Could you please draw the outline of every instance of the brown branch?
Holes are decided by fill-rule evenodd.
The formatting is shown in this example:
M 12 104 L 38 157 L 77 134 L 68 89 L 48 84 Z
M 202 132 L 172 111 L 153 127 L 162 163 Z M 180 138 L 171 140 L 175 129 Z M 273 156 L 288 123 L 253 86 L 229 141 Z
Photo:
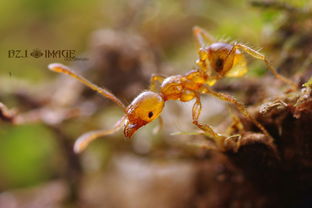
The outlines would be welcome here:
M 4 104 L 0 102 L 0 120 L 2 120 L 6 122 L 14 123 L 15 115 L 16 115 L 15 111 L 11 110 L 8 109 Z

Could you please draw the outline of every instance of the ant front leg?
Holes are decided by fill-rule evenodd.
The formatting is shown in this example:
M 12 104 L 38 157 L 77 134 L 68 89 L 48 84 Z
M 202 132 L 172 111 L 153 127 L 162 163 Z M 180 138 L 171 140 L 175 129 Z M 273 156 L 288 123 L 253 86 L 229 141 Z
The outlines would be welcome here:
M 192 114 L 193 124 L 205 132 L 205 134 L 215 141 L 217 147 L 223 150 L 224 148 L 224 140 L 227 138 L 219 134 L 212 129 L 208 124 L 203 124 L 198 121 L 201 110 L 201 103 L 200 98 L 198 95 L 192 109 Z
M 289 85 L 295 90 L 299 89 L 298 88 L 297 84 L 291 80 L 285 77 L 278 73 L 277 72 L 270 62 L 266 56 L 251 48 L 245 45 L 236 43 L 235 45 L 234 43 L 234 48 L 240 49 L 247 53 L 253 57 L 260 60 L 264 61 L 267 67 L 272 73 L 276 78 Z
M 149 88 L 150 90 L 156 92 L 154 91 L 158 91 L 157 90 L 156 86 L 157 82 L 161 84 L 165 78 L 165 77 L 161 75 L 157 75 L 153 74 L 150 79 L 150 84 Z

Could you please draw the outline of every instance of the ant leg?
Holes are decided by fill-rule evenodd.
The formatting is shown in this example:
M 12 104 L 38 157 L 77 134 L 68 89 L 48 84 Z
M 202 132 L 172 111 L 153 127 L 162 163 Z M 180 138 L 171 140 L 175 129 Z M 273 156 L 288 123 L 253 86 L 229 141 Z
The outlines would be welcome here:
M 149 89 L 152 91 L 157 91 L 156 86 L 156 82 L 159 82 L 161 84 L 165 78 L 164 76 L 152 74 L 151 78 L 150 79 L 150 84 Z
M 236 100 L 236 99 L 229 95 L 213 91 L 207 87 L 206 86 L 202 92 L 203 93 L 205 93 L 210 94 L 222 100 L 233 104 L 242 114 L 256 125 L 270 140 L 270 143 L 274 144 L 273 143 L 274 139 L 264 127 L 262 124 L 261 124 L 251 116 L 244 105 L 240 102 Z
M 208 67 L 206 62 L 208 58 L 208 54 L 206 49 L 205 51 L 206 44 L 205 42 L 207 42 L 209 44 L 216 42 L 212 35 L 211 36 L 208 32 L 201 28 L 197 26 L 194 26 L 193 29 L 193 33 L 197 43 L 198 51 L 199 58 L 196 61 L 196 63 L 200 68 L 203 72 L 206 72 Z
M 197 42 L 197 43 L 199 47 L 199 48 L 203 48 L 207 45 L 204 43 L 206 42 L 210 44 L 216 42 L 215 38 L 205 30 L 200 27 L 196 26 L 194 26 L 193 29 L 193 33 Z
M 266 56 L 251 48 L 247 46 L 242 44 L 236 44 L 238 43 L 234 44 L 234 48 L 237 48 L 242 50 L 250 55 L 255 58 L 261 60 L 265 63 L 267 67 L 272 73 L 276 78 L 289 85 L 295 90 L 299 89 L 298 88 L 297 84 L 291 80 L 285 77 L 278 73 L 277 72 L 270 62 Z
M 205 134 L 212 138 L 215 142 L 217 146 L 221 149 L 225 148 L 224 147 L 224 140 L 227 138 L 219 134 L 212 129 L 208 124 L 203 124 L 198 121 L 201 110 L 201 102 L 199 97 L 198 95 L 192 109 L 192 114 L 193 124 L 205 132 Z
M 112 134 L 118 131 L 123 125 L 126 116 L 124 116 L 118 121 L 117 121 L 113 128 L 108 130 L 97 130 L 88 132 L 80 136 L 76 141 L 74 145 L 74 152 L 77 153 L 81 153 L 89 144 L 89 143 L 98 138 L 101 137 Z

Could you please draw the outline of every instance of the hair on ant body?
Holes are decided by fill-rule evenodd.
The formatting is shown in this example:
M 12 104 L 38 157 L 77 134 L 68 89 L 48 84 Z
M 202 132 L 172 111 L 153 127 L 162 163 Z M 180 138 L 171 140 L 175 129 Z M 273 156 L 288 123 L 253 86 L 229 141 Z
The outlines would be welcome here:
M 49 69 L 53 71 L 66 74 L 80 81 L 85 85 L 111 100 L 121 107 L 125 114 L 119 121 L 117 121 L 113 128 L 108 130 L 97 130 L 86 133 L 79 137 L 74 146 L 74 151 L 78 153 L 84 150 L 90 142 L 97 138 L 112 134 L 124 127 L 124 135 L 129 138 L 140 128 L 158 118 L 159 118 L 167 100 L 175 100 L 183 102 L 187 102 L 196 99 L 192 109 L 192 114 L 193 124 L 206 133 L 216 144 L 218 148 L 223 149 L 224 139 L 229 138 L 214 131 L 210 125 L 202 123 L 198 120 L 202 107 L 200 97 L 201 94 L 209 94 L 234 105 L 243 115 L 254 123 L 270 140 L 273 145 L 273 138 L 263 126 L 249 114 L 244 105 L 229 95 L 213 91 L 210 86 L 214 85 L 217 81 L 225 77 L 240 77 L 246 74 L 248 70 L 246 61 L 242 51 L 257 59 L 264 61 L 268 68 L 276 78 L 296 89 L 297 85 L 290 80 L 277 73 L 266 57 L 257 51 L 250 48 L 242 44 L 236 43 L 232 44 L 220 42 L 216 42 L 212 36 L 204 30 L 198 27 L 194 27 L 193 32 L 199 46 L 198 53 L 199 57 L 196 62 L 197 68 L 183 75 L 175 75 L 167 77 L 156 75 L 151 75 L 151 81 L 149 90 L 140 93 L 127 107 L 114 95 L 105 88 L 101 88 L 90 82 L 67 67 L 61 64 L 55 63 L 49 65 Z M 157 91 L 157 83 L 161 85 Z M 207 41 L 211 45 L 205 45 Z

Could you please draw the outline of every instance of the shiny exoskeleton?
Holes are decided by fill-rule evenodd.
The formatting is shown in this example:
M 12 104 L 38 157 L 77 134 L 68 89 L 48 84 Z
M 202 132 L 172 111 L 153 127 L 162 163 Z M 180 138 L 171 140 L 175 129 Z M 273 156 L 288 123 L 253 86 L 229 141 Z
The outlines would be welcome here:
M 163 110 L 166 101 L 171 100 L 176 100 L 184 102 L 195 100 L 192 111 L 193 124 L 205 132 L 205 134 L 215 141 L 217 147 L 222 149 L 224 141 L 227 137 L 217 133 L 207 124 L 200 123 L 198 120 L 201 110 L 200 94 L 209 94 L 215 96 L 224 101 L 234 104 L 241 113 L 255 124 L 273 143 L 273 139 L 264 127 L 250 115 L 242 103 L 239 102 L 231 96 L 211 90 L 210 86 L 214 85 L 217 81 L 225 77 L 242 77 L 248 70 L 245 58 L 241 51 L 243 51 L 258 59 L 263 60 L 267 65 L 269 70 L 279 79 L 295 88 L 297 87 L 295 83 L 278 74 L 264 55 L 244 45 L 235 43 L 231 44 L 214 41 L 212 37 L 205 31 L 198 27 L 194 27 L 193 32 L 200 47 L 198 51 L 199 57 L 196 62 L 197 68 L 183 75 L 175 75 L 167 77 L 156 75 L 152 75 L 151 80 L 150 89 L 139 94 L 127 107 L 116 97 L 106 89 L 100 88 L 79 75 L 78 75 L 65 66 L 60 64 L 50 64 L 49 68 L 53 71 L 67 74 L 77 79 L 82 83 L 106 97 L 110 99 L 123 108 L 125 114 L 115 125 L 113 129 L 92 131 L 84 134 L 76 141 L 74 148 L 75 152 L 80 152 L 85 149 L 90 142 L 96 138 L 111 134 L 124 127 L 124 135 L 129 138 L 140 128 L 158 118 Z M 211 42 L 206 46 L 205 41 Z M 159 87 L 157 89 L 157 83 L 159 83 Z

